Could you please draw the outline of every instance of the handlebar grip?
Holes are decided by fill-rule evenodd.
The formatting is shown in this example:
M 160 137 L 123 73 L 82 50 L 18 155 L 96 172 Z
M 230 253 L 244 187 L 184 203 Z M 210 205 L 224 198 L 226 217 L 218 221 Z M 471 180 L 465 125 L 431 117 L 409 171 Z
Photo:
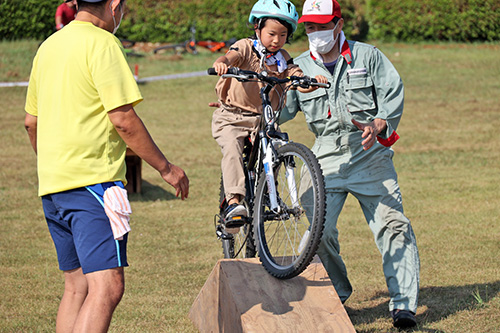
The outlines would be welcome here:
M 331 83 L 329 81 L 328 83 L 324 84 L 326 83 L 317 83 L 313 85 L 315 86 L 323 88 L 329 88 L 331 87 Z
M 241 74 L 240 73 L 240 69 L 237 67 L 229 67 L 226 74 L 237 75 Z M 214 68 L 208 68 L 207 72 L 209 76 L 210 75 L 218 75 Z
M 315 78 L 311 78 L 311 81 L 314 85 L 315 86 L 326 88 L 330 88 L 331 87 L 331 83 L 329 82 L 325 84 L 323 83 L 318 83 L 318 82 Z

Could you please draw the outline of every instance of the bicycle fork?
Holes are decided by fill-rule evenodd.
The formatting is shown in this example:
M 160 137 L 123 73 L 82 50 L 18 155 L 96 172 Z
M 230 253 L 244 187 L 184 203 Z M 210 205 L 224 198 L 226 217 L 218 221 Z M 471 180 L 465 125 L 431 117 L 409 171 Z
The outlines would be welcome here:
M 287 185 L 288 183 L 289 194 L 293 209 L 294 208 L 298 208 L 299 206 L 298 194 L 295 177 L 295 165 L 292 157 L 290 157 L 286 162 L 285 160 L 286 173 Z
M 281 208 L 278 203 L 275 179 L 273 165 L 273 159 L 274 153 L 271 141 L 266 139 L 265 137 L 262 137 L 261 142 L 261 146 L 264 158 L 262 159 L 265 172 L 271 210 L 275 213 L 281 213 Z M 295 177 L 295 166 L 292 159 L 285 161 L 285 172 L 289 191 L 288 192 L 293 208 L 299 207 L 299 202 Z
M 275 213 L 280 213 L 280 208 L 278 204 L 277 197 L 276 186 L 274 177 L 273 162 L 273 149 L 271 145 L 271 141 L 267 139 L 264 135 L 261 135 L 261 147 L 264 158 L 262 160 L 266 177 L 267 184 L 271 210 Z

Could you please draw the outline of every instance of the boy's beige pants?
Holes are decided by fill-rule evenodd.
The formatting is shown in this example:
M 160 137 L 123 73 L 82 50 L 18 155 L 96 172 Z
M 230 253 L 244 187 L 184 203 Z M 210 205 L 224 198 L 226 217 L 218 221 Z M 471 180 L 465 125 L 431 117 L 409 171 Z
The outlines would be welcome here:
M 227 201 L 238 194 L 244 197 L 246 193 L 242 154 L 244 145 L 244 140 L 247 136 L 252 135 L 252 143 L 255 136 L 255 133 L 259 125 L 260 115 L 233 107 L 223 106 L 214 111 L 212 122 L 212 135 L 221 148 L 222 155 L 221 168 L 225 194 Z

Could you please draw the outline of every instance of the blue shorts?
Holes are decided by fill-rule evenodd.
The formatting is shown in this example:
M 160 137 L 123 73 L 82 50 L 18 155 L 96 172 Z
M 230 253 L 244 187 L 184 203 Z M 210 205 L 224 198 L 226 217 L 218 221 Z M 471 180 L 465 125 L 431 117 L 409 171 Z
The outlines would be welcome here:
M 91 193 L 86 187 L 42 196 L 43 208 L 50 233 L 55 245 L 59 263 L 59 268 L 64 271 L 72 270 L 81 267 L 84 274 L 90 273 L 95 271 L 128 266 L 126 252 L 128 234 L 123 235 L 123 240 L 114 240 L 109 218 L 106 214 L 103 206 L 95 192 Z M 106 183 L 91 186 L 91 188 L 98 187 L 106 188 L 115 185 L 115 183 Z

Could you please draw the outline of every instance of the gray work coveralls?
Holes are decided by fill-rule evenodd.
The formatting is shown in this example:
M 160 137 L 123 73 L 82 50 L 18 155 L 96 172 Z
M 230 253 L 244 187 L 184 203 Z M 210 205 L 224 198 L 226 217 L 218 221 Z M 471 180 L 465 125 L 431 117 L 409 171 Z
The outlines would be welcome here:
M 339 253 L 337 221 L 348 194 L 354 195 L 358 200 L 382 257 L 383 269 L 390 296 L 389 310 L 402 309 L 416 312 L 418 299 L 420 263 L 416 241 L 409 219 L 403 213 L 402 199 L 392 159 L 394 152 L 390 147 L 398 137 L 395 131 L 403 112 L 404 88 L 399 75 L 389 60 L 374 46 L 352 41 L 344 41 L 333 75 L 329 72 L 320 60 L 315 59 L 308 50 L 293 61 L 310 77 L 321 75 L 327 77 L 332 86 L 328 89 L 320 88 L 310 93 L 301 93 L 297 91 L 289 91 L 286 104 L 280 118 L 281 123 L 291 119 L 300 111 L 304 113 L 309 129 L 317 137 L 312 149 L 320 161 L 325 178 L 327 201 L 327 209 L 325 229 L 318 253 L 341 300 L 345 302 L 352 292 L 345 265 Z M 378 135 L 378 141 L 367 151 L 363 150 L 361 132 L 351 121 L 352 117 L 362 123 L 369 123 L 376 117 L 387 121 L 387 129 Z

